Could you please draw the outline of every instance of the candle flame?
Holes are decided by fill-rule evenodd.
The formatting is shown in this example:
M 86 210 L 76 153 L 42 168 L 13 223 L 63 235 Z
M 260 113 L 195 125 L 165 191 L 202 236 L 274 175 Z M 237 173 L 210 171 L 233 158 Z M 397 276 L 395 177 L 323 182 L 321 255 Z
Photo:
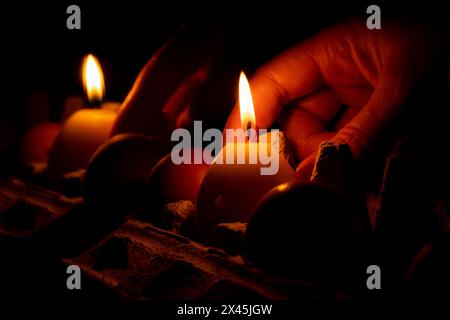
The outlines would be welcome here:
M 98 103 L 103 99 L 104 93 L 104 79 L 102 70 L 100 65 L 96 57 L 89 53 L 83 60 L 83 69 L 82 67 L 83 83 L 84 89 L 87 95 L 89 102 L 94 103 Z
M 246 76 L 245 76 L 244 72 L 241 72 L 239 82 L 239 99 L 240 111 L 241 127 L 245 130 L 256 127 L 255 113 L 254 108 L 252 96 L 249 83 Z

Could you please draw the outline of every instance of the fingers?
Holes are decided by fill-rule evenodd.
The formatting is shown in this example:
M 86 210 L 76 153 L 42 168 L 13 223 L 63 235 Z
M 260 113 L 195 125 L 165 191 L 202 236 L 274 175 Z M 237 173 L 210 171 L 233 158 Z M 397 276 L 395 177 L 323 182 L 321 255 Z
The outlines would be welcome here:
M 113 129 L 111 135 L 129 132 L 138 132 L 164 139 L 168 137 L 176 120 L 170 118 L 183 108 L 186 101 L 184 94 L 193 95 L 192 89 L 198 90 L 200 82 L 205 79 L 210 68 L 216 61 L 227 42 L 213 30 L 205 30 L 189 26 L 184 28 L 170 40 L 153 56 L 142 70 L 121 108 Z M 192 77 L 198 80 L 195 86 L 183 86 L 183 82 Z M 170 101 L 175 92 L 175 97 Z
M 253 99 L 257 126 L 261 128 L 269 128 L 276 118 L 282 107 L 295 98 L 301 97 L 317 89 L 322 83 L 322 78 L 320 69 L 308 52 L 313 45 L 311 41 L 307 41 L 288 50 L 274 59 L 257 71 L 250 81 L 250 85 Z M 239 106 L 236 104 L 227 122 L 225 128 L 240 128 L 240 123 Z
M 223 128 L 226 120 L 230 112 L 230 107 L 236 101 L 238 80 L 241 70 L 240 64 L 235 62 L 242 60 L 242 52 L 246 49 L 239 47 L 233 47 L 232 50 L 227 50 L 227 54 L 219 61 L 209 73 L 207 81 L 202 86 L 192 102 L 190 109 L 192 118 L 198 120 L 203 120 L 203 124 L 205 128 Z
M 373 92 L 374 88 L 373 86 L 367 83 L 355 83 L 350 86 L 334 86 L 333 89 L 335 93 L 338 98 L 343 104 L 352 108 L 361 109 L 366 105 L 371 96 Z
M 300 107 L 314 116 L 323 123 L 326 124 L 334 117 L 341 107 L 342 103 L 336 94 L 333 90 L 327 87 L 322 87 L 312 93 L 305 96 L 291 103 L 296 106 Z
M 336 98 L 329 88 L 328 90 L 320 90 L 317 95 L 311 95 L 297 102 L 295 108 L 286 114 L 286 118 L 282 125 L 286 135 L 293 146 L 296 157 L 302 161 L 296 171 L 297 178 L 301 180 L 309 181 L 314 165 L 316 152 L 321 143 L 334 137 L 335 132 L 327 132 L 326 127 L 326 122 L 335 115 L 340 106 L 340 102 Z
M 305 146 L 296 150 L 304 159 L 297 168 L 296 175 L 299 179 L 309 180 L 314 164 L 316 152 L 321 142 L 328 141 L 339 143 L 344 143 L 349 145 L 356 160 L 359 160 L 373 145 L 385 126 L 389 125 L 392 121 L 400 112 L 403 106 L 407 91 L 408 93 L 412 84 L 408 81 L 404 81 L 402 77 L 394 76 L 388 74 L 380 80 L 380 82 L 367 103 L 360 111 L 358 108 L 350 108 L 339 122 L 341 126 L 345 121 L 349 121 L 335 134 L 331 133 L 325 134 L 315 133 L 308 137 L 306 141 L 302 143 Z
M 294 146 L 294 151 L 298 159 L 302 160 L 309 156 L 313 152 L 314 152 L 320 142 L 330 138 L 336 133 L 327 132 L 325 125 L 317 116 L 300 107 L 299 106 L 286 114 L 286 118 L 282 125 L 282 128 L 290 142 Z
M 407 93 L 411 90 L 413 77 L 405 80 L 404 75 L 388 73 L 381 78 L 379 83 L 366 105 L 339 131 L 332 141 L 349 144 L 354 156 L 358 161 L 368 150 L 370 150 L 385 127 L 392 123 L 400 112 L 404 104 Z
M 203 84 L 205 82 L 209 72 L 205 68 L 201 68 L 192 75 L 181 84 L 167 101 L 161 111 L 169 121 L 172 128 L 173 127 L 178 127 L 182 126 L 186 121 L 189 122 L 188 111 L 189 105 L 190 105 L 195 94 Z M 178 119 L 183 113 L 182 120 Z

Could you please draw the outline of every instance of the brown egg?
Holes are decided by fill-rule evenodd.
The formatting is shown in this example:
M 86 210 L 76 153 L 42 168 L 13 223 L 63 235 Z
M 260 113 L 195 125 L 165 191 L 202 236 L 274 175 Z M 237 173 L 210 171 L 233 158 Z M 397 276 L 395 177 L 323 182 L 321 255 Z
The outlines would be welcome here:
M 327 286 L 337 286 L 341 288 L 352 287 L 358 281 L 362 284 L 360 276 L 366 270 L 360 266 L 368 250 L 366 238 L 362 238 L 360 232 L 355 229 L 355 218 L 350 213 L 348 205 L 341 196 L 318 184 L 299 182 L 290 182 L 278 186 L 265 195 L 259 204 L 246 230 L 247 254 L 248 259 L 272 272 L 285 276 L 309 281 Z
M 171 158 L 171 154 L 168 154 L 155 165 L 148 178 L 146 185 L 145 200 L 149 207 L 155 208 L 159 208 L 165 204 L 182 200 L 188 200 L 195 204 L 201 183 L 209 167 L 206 163 L 198 164 L 174 164 Z M 193 148 L 191 154 L 193 159 Z
M 34 163 L 38 163 L 47 162 L 49 155 L 50 150 L 59 132 L 61 126 L 57 123 L 53 122 L 44 122 L 36 125 L 27 130 L 23 137 L 21 141 L 20 150 L 20 158 L 22 163 L 28 165 Z
M 140 206 L 146 178 L 153 167 L 167 152 L 167 147 L 149 137 L 135 134 L 122 134 L 114 137 L 99 148 L 90 161 L 86 172 L 84 188 L 85 186 L 86 201 L 91 204 L 99 205 L 106 209 L 111 208 L 121 210 L 132 210 Z

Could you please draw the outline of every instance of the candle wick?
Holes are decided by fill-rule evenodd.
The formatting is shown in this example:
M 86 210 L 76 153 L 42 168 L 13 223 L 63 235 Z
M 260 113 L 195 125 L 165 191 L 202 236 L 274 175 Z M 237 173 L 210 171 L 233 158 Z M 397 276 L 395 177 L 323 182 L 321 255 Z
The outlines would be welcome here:
M 252 136 L 252 128 L 253 126 L 251 121 L 248 121 L 247 124 L 247 141 L 253 141 L 251 140 Z
M 94 109 L 100 109 L 101 105 L 101 100 L 99 99 L 94 99 L 92 100 L 88 100 L 88 104 L 89 108 Z

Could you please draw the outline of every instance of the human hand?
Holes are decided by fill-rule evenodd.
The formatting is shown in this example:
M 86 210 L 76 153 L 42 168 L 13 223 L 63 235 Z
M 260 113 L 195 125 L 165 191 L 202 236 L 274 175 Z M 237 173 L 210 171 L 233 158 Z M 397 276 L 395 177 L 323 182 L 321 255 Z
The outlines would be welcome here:
M 407 24 L 384 23 L 382 30 L 368 30 L 362 18 L 361 20 L 353 20 L 328 28 L 310 39 L 287 50 L 260 68 L 250 80 L 255 110 L 257 126 L 261 128 L 270 128 L 278 116 L 290 106 L 288 115 L 282 125 L 288 139 L 293 142 L 296 155 L 301 160 L 296 172 L 299 178 L 309 180 L 314 164 L 316 151 L 320 143 L 327 141 L 348 144 L 358 161 L 374 144 L 385 126 L 389 124 L 405 107 L 404 101 L 417 81 L 433 62 L 437 46 L 437 39 L 419 25 Z M 235 106 L 226 124 L 226 128 L 240 128 L 239 106 Z M 331 131 L 328 127 L 330 123 L 335 123 Z M 344 104 L 348 108 L 342 112 Z
M 212 71 L 222 55 L 223 50 L 227 45 L 227 39 L 222 30 L 216 27 L 205 28 L 200 24 L 186 24 L 152 56 L 141 71 L 127 97 L 121 107 L 116 121 L 111 133 L 111 137 L 121 133 L 139 133 L 151 136 L 163 142 L 168 143 L 171 133 L 175 128 L 187 126 L 193 121 L 192 103 L 194 98 L 210 79 Z

